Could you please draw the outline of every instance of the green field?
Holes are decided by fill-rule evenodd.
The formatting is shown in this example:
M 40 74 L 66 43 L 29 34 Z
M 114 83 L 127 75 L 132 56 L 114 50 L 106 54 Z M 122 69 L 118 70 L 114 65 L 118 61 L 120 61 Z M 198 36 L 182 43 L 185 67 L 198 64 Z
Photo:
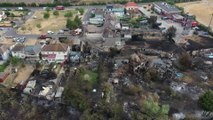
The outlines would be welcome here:
M 97 83 L 98 73 L 94 71 L 88 70 L 81 68 L 80 71 L 80 75 L 82 80 L 86 80 L 90 82 L 91 83 L 93 84 L 91 85 L 95 85 Z

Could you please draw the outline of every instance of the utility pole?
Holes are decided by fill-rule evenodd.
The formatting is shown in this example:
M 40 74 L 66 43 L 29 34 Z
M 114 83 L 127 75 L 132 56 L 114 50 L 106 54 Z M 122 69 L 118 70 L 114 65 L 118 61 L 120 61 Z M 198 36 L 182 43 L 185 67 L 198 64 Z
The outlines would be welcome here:
M 210 31 L 211 30 L 211 26 L 210 28 L 213 17 L 213 13 L 212 12 L 211 17 L 208 27 Z

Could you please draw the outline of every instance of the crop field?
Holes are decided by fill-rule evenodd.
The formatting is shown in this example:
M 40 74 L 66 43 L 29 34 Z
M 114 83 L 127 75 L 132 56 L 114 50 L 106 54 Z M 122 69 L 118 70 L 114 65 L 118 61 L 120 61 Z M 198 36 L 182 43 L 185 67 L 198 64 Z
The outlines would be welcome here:
M 201 22 L 199 23 L 206 25 L 204 26 L 208 26 L 210 22 L 211 16 L 213 13 L 213 0 L 201 0 L 203 1 L 193 2 L 181 3 L 175 4 L 178 6 L 184 8 L 185 13 L 187 13 L 188 11 L 188 13 L 196 16 L 197 21 Z M 212 29 L 213 27 L 213 20 L 210 26 L 211 26 Z
M 50 3 L 54 0 L 0 0 L 0 3 L 22 3 L 20 2 L 29 3 Z

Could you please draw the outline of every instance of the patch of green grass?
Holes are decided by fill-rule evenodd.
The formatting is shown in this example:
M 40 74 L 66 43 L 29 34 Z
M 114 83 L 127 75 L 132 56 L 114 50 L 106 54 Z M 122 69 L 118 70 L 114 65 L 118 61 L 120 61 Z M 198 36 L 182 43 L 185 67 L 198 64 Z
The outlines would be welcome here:
M 4 71 L 8 65 L 8 63 L 6 62 L 1 65 L 0 66 L 0 72 L 4 72 Z
M 81 77 L 82 80 L 86 80 L 93 84 L 94 85 L 97 83 L 98 73 L 94 71 L 84 69 L 80 69 L 80 73 Z

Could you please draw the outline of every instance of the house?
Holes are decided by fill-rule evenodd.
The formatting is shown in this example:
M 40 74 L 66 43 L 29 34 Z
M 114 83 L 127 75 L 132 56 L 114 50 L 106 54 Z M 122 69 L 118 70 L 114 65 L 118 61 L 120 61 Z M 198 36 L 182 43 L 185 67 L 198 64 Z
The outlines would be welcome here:
M 10 51 L 10 45 L 2 44 L 0 44 L 0 60 L 6 61 L 8 59 Z
M 70 51 L 69 58 L 69 59 L 71 63 L 79 63 L 80 62 L 81 54 L 80 52 L 72 51 L 71 53 Z
M 29 60 L 39 60 L 39 53 L 41 52 L 42 46 L 41 44 L 36 44 L 34 45 L 29 45 L 24 47 L 24 50 L 25 58 Z
M 139 7 L 138 6 L 135 2 L 129 2 L 125 5 L 125 9 L 128 10 L 134 10 L 135 11 L 136 10 L 137 11 Z
M 124 17 L 125 13 L 125 12 L 124 8 L 114 8 L 113 7 L 112 12 L 115 16 L 120 18 Z
M 50 62 L 54 62 L 61 63 L 65 61 L 66 59 L 67 61 L 67 56 L 70 50 L 70 47 L 66 44 L 60 43 L 56 43 L 54 44 L 50 44 L 43 47 L 41 51 L 42 59 L 47 61 Z
M 30 93 L 34 90 L 32 89 L 35 89 L 36 84 L 36 80 L 31 80 L 33 81 L 29 81 L 26 86 L 24 90 L 22 91 L 27 94 L 32 94 Z
M 153 8 L 155 11 L 156 12 L 159 14 L 166 15 L 166 16 L 170 16 L 174 14 L 180 14 L 181 12 L 179 9 L 174 6 L 171 5 L 166 3 L 167 2 L 156 2 L 154 3 L 153 4 Z
M 103 25 L 104 21 L 103 15 L 95 15 L 95 17 L 94 18 L 90 18 L 89 21 L 90 24 L 99 25 Z
M 109 12 L 111 12 L 113 8 L 113 5 L 112 4 L 108 4 L 107 6 L 106 4 L 106 10 Z
M 130 28 L 129 24 L 122 23 L 121 25 L 121 29 L 124 30 L 129 30 Z
M 94 14 L 94 17 L 90 18 L 89 21 L 90 24 L 99 25 L 103 25 L 104 21 L 104 16 L 103 18 L 104 12 L 104 10 L 102 9 L 97 9 L 97 8 L 91 12 Z
M 16 44 L 11 51 L 13 57 L 21 58 L 25 58 L 25 55 L 24 50 L 25 46 L 22 44 Z

